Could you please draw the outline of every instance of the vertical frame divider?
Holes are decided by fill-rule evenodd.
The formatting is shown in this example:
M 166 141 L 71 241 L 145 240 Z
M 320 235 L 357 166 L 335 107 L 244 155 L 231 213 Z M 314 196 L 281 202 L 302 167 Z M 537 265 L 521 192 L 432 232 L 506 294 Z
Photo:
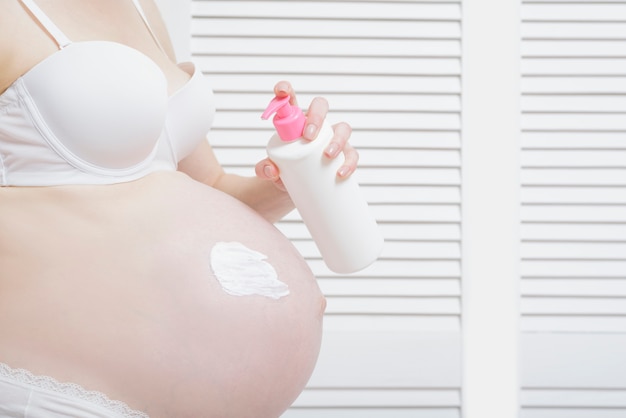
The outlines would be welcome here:
M 490 417 L 513 418 L 519 415 L 519 274 L 520 146 L 520 37 L 521 5 L 518 0 L 463 0 L 462 37 L 462 248 L 463 255 L 462 280 L 463 379 L 462 412 L 463 418 L 481 418 Z

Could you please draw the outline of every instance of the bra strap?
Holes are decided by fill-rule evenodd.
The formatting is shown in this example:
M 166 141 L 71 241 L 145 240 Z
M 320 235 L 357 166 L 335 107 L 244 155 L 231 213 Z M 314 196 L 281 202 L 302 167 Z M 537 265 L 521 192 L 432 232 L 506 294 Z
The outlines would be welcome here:
M 33 0 L 20 0 L 22 4 L 26 7 L 33 16 L 45 30 L 54 40 L 60 50 L 72 43 L 70 39 L 59 29 L 39 7 Z
M 158 38 L 152 29 L 141 5 L 138 0 L 132 0 L 145 25 L 150 33 L 153 39 L 158 46 L 163 52 L 167 54 L 165 50 L 161 44 Z

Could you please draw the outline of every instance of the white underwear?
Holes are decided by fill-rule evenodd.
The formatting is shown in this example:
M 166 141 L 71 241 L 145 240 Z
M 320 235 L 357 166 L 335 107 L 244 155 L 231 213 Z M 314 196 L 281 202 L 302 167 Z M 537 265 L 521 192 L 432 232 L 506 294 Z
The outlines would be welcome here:
M 102 393 L 94 391 L 88 391 L 77 384 L 69 383 L 61 383 L 54 379 L 46 376 L 36 376 L 28 371 L 21 369 L 13 369 L 0 362 L 0 418 L 65 418 L 69 417 L 92 418 L 149 418 L 145 413 L 133 410 L 121 401 L 112 400 Z

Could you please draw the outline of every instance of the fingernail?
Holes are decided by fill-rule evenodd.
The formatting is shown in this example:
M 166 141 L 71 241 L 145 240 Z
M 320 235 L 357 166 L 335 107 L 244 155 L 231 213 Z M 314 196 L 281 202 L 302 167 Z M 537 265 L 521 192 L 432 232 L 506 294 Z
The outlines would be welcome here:
M 333 158 L 337 156 L 339 152 L 339 147 L 336 143 L 332 143 L 327 147 L 326 152 L 326 153 L 329 157 Z
M 349 174 L 350 170 L 351 169 L 347 166 L 341 166 L 337 173 L 340 177 L 345 177 Z
M 287 86 L 288 85 L 280 83 L 277 87 L 278 92 L 281 93 L 287 94 Z
M 315 138 L 317 131 L 317 127 L 313 124 L 309 124 L 306 128 L 303 136 L 307 139 L 311 139 L 311 140 Z
M 274 177 L 272 168 L 268 165 L 265 165 L 263 171 L 265 175 L 265 176 L 269 178 L 269 179 L 273 179 Z

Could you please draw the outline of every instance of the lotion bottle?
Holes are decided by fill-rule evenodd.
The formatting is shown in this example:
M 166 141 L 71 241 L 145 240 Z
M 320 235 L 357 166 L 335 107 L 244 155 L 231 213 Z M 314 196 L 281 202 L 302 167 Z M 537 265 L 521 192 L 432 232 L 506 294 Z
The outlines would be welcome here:
M 289 103 L 289 97 L 273 99 L 261 117 L 266 120 L 274 113 L 273 123 L 276 129 L 267 146 L 267 154 L 279 169 L 282 181 L 318 248 L 328 268 L 337 273 L 352 273 L 363 269 L 375 261 L 381 252 L 384 241 L 374 217 L 360 190 L 359 185 L 354 175 L 344 178 L 337 177 L 337 171 L 343 163 L 341 158 L 330 159 L 324 153 L 334 134 L 332 128 L 325 122 L 316 139 L 311 141 L 302 138 L 306 118 L 301 109 Z

